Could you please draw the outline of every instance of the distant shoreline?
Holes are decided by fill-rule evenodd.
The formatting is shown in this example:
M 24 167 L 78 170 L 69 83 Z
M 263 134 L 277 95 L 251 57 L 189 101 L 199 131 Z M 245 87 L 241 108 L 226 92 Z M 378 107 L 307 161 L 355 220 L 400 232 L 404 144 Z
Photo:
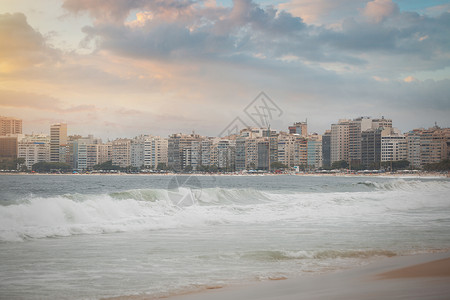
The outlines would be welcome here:
M 317 177 L 369 177 L 392 178 L 450 178 L 450 173 L 445 174 L 437 172 L 402 173 L 324 173 L 282 173 L 278 174 L 274 173 L 204 173 L 129 173 L 122 172 L 116 173 L 39 173 L 17 172 L 0 172 L 0 175 L 23 175 L 36 176 L 43 175 L 68 176 L 66 175 L 75 176 L 238 176 L 249 176 L 253 177 L 264 176 L 294 176 Z

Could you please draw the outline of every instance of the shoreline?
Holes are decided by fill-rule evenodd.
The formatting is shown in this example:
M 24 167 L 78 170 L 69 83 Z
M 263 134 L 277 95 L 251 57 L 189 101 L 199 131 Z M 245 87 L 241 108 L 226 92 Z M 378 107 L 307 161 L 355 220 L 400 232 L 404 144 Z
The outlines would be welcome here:
M 16 172 L 0 172 L 0 175 L 16 175 L 39 176 L 68 176 L 66 175 L 75 176 L 204 176 L 208 177 L 213 176 L 234 176 L 239 177 L 246 176 L 250 177 L 269 176 L 293 176 L 316 177 L 367 177 L 390 178 L 437 178 L 435 179 L 444 178 L 450 178 L 450 174 L 444 174 L 437 172 L 405 173 L 368 173 L 366 174 L 362 173 L 358 174 L 354 173 L 294 173 L 283 173 L 279 174 L 273 173 L 244 173 L 240 174 L 232 173 L 158 173 L 38 173 Z
M 324 274 L 312 274 L 288 279 L 280 278 L 238 285 L 206 287 L 195 291 L 188 291 L 165 296 L 145 295 L 126 295 L 114 297 L 101 298 L 105 300 L 155 300 L 159 299 L 178 300 L 222 300 L 235 299 L 258 300 L 324 300 L 328 299 L 345 300 L 352 299 L 357 300 L 380 299 L 447 299 L 450 294 L 450 252 L 441 252 L 392 257 L 381 259 L 366 265 Z

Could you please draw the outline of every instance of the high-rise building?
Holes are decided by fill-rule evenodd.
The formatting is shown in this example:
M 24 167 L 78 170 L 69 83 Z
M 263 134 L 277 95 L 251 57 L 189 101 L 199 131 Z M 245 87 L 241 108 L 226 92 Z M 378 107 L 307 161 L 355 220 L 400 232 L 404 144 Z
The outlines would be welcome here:
M 407 147 L 407 159 L 410 163 L 410 166 L 414 168 L 420 168 L 421 166 L 421 148 L 420 144 L 421 130 L 419 129 L 414 129 L 404 135 L 406 135 Z
M 111 147 L 111 156 L 112 164 L 115 165 L 122 167 L 126 167 L 130 166 L 131 162 L 130 155 L 131 144 L 131 140 L 129 139 L 117 139 L 112 142 Z
M 290 135 L 291 134 L 297 134 L 303 137 L 307 137 L 308 133 L 307 132 L 307 123 L 306 121 L 304 122 L 297 122 L 292 125 L 294 126 L 290 126 L 288 127 Z
M 168 142 L 167 138 L 157 137 L 149 137 L 145 140 L 144 147 L 144 166 L 155 169 L 161 164 L 165 164 L 167 167 L 168 149 Z
M 0 136 L 0 159 L 15 159 L 17 158 L 18 146 L 18 139 L 17 137 L 7 136 Z
M 70 138 L 69 147 L 71 153 L 72 161 L 73 168 L 79 171 L 91 170 L 93 166 L 99 163 L 98 159 L 99 155 L 98 153 L 99 147 L 102 143 L 101 139 L 94 138 L 92 134 L 87 137 L 82 137 L 78 136 Z M 69 160 L 66 161 L 69 162 Z
M 25 158 L 25 164 L 28 169 L 32 169 L 33 164 L 41 162 L 48 162 L 50 159 L 50 136 L 43 134 L 37 135 L 27 135 L 20 139 L 18 143 L 18 158 Z
M 131 140 L 130 149 L 130 165 L 136 168 L 140 168 L 145 165 L 145 160 L 144 153 L 146 136 L 140 136 Z
M 67 137 L 67 123 L 59 123 L 51 125 L 50 130 L 50 162 L 66 162 L 66 148 L 68 140 Z
M 449 156 L 450 132 L 450 128 L 441 128 L 437 126 L 427 129 L 414 129 L 407 133 L 406 136 L 408 151 L 407 157 L 412 167 L 421 168 L 426 164 L 439 162 L 441 160 L 450 158 Z
M 318 168 L 322 167 L 322 136 L 317 134 L 313 134 L 308 136 L 307 147 L 307 166 L 310 168 Z
M 212 139 L 206 138 L 208 139 L 203 139 L 201 142 L 201 151 L 200 149 L 201 155 L 201 160 L 200 164 L 203 166 L 207 166 L 211 165 L 211 157 Z
M 112 160 L 111 155 L 111 151 L 112 145 L 111 143 L 108 143 L 104 144 L 100 144 L 96 145 L 97 149 L 97 164 L 101 164 L 106 162 Z
M 372 119 L 372 127 L 373 129 L 384 128 L 392 128 L 392 119 L 385 119 L 383 115 L 381 119 Z
M 349 138 L 350 120 L 345 119 L 341 119 L 337 124 L 331 124 L 331 163 L 343 160 L 348 161 L 349 155 Z
M 331 165 L 331 130 L 326 130 L 324 134 L 322 136 L 322 161 L 323 167 L 330 167 Z
M 426 164 L 436 163 L 442 160 L 447 158 L 447 143 L 450 138 L 450 128 L 442 129 L 436 126 L 425 130 L 421 131 L 420 138 L 420 144 L 421 166 L 423 166 Z
M 189 166 L 193 167 L 192 166 L 191 145 L 193 141 L 198 141 L 203 139 L 198 135 L 193 133 L 189 135 L 181 134 L 172 134 L 168 140 L 168 165 L 169 169 L 176 171 L 181 171 L 185 169 Z
M 406 137 L 399 132 L 395 132 L 392 130 L 387 134 L 382 134 L 381 141 L 381 161 L 383 162 L 394 161 L 407 160 L 408 156 L 408 150 Z
M 308 142 L 307 139 L 301 136 L 295 136 L 293 153 L 294 153 L 292 166 L 301 166 L 306 167 L 307 165 L 308 151 L 307 146 Z
M 348 162 L 353 165 L 357 165 L 361 163 L 361 133 L 373 127 L 372 126 L 372 122 L 373 120 L 368 117 L 361 117 L 351 120 L 349 123 L 348 151 Z
M 239 137 L 236 139 L 235 158 L 235 167 L 237 171 L 242 171 L 246 169 L 246 149 L 245 151 L 246 143 L 246 138 L 244 137 Z
M 380 167 L 381 155 L 381 138 L 382 128 L 376 129 L 369 129 L 361 133 L 361 164 L 367 168 L 377 169 Z
M 289 167 L 293 166 L 294 154 L 294 145 L 296 137 L 294 135 L 285 133 L 286 132 L 280 132 L 278 139 L 277 150 L 278 158 L 278 162 L 282 163 L 283 164 L 289 168 Z
M 22 134 L 22 120 L 20 119 L 8 117 L 0 116 L 0 136 L 5 136 L 9 134 Z

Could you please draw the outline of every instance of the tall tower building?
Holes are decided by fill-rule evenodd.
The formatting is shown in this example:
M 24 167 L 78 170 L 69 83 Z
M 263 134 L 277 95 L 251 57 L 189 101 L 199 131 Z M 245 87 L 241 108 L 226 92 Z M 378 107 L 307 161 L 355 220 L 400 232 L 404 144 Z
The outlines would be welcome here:
M 65 162 L 65 155 L 67 143 L 67 123 L 58 123 L 51 125 L 50 130 L 50 162 Z
M 337 124 L 331 124 L 331 151 L 330 155 L 331 163 L 343 160 L 348 161 L 349 145 L 349 138 L 350 120 L 345 119 L 341 119 Z
M 8 134 L 22 134 L 22 120 L 20 119 L 13 118 L 0 116 L 0 136 L 5 136 Z
M 294 126 L 289 126 L 289 133 L 292 134 L 298 134 L 302 136 L 302 137 L 306 137 L 308 136 L 307 129 L 307 123 L 306 121 L 304 122 L 297 122 L 292 125 Z

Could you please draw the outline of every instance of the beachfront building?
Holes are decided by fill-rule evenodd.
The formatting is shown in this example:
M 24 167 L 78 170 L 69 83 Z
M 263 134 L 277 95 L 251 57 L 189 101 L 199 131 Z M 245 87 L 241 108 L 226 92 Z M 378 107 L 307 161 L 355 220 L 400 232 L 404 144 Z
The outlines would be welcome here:
M 157 136 L 150 136 L 145 139 L 144 144 L 144 167 L 155 169 L 159 167 L 157 166 L 163 164 L 167 166 L 168 143 L 168 139 Z
M 280 132 L 277 143 L 277 150 L 278 162 L 279 162 L 288 167 L 289 167 L 293 166 L 294 154 L 294 145 L 296 137 L 294 135 L 285 133 L 286 132 Z
M 17 158 L 18 144 L 18 140 L 17 136 L 0 136 L 0 159 L 15 159 Z
M 322 136 L 322 166 L 325 167 L 330 167 L 331 165 L 331 130 L 326 130 L 324 134 Z
M 33 164 L 40 162 L 48 162 L 50 159 L 50 137 L 45 134 L 40 134 L 36 135 L 26 135 L 18 140 L 18 158 L 23 158 L 25 161 L 25 165 L 28 169 L 32 169 Z
M 97 164 L 101 164 L 106 162 L 112 160 L 111 155 L 112 143 L 109 142 L 105 144 L 100 144 L 96 145 L 97 151 Z
M 180 133 L 171 135 L 168 140 L 168 168 L 174 171 L 181 171 L 192 167 L 192 150 L 191 146 L 193 141 L 200 141 L 204 138 L 194 133 L 188 135 Z
M 317 134 L 318 133 L 315 133 L 308 136 L 307 145 L 307 164 L 308 168 L 315 169 L 322 167 L 322 136 Z
M 367 130 L 373 128 L 372 126 L 373 120 L 368 117 L 360 117 L 349 121 L 348 151 L 348 158 L 347 162 L 352 165 L 357 165 L 361 164 L 362 154 L 361 146 L 361 142 L 362 132 Z
M 144 159 L 145 161 L 144 155 L 145 141 L 147 137 L 147 136 L 142 135 L 140 136 L 135 138 L 131 140 L 130 147 L 130 164 L 132 167 L 139 168 L 143 167 L 145 164 Z
M 303 122 L 297 122 L 293 124 L 294 125 L 288 127 L 289 131 L 289 134 L 297 134 L 303 137 L 307 137 L 308 136 L 307 127 L 307 121 Z
M 421 165 L 423 166 L 426 164 L 436 163 L 442 160 L 447 158 L 447 143 L 450 138 L 450 128 L 442 129 L 437 126 L 421 131 L 420 141 Z
M 338 161 L 342 161 L 343 160 L 348 161 L 349 143 L 349 138 L 350 120 L 345 119 L 341 119 L 337 124 L 331 124 L 331 163 Z
M 73 169 L 81 172 L 82 171 L 90 170 L 94 165 L 98 164 L 98 145 L 102 143 L 101 139 L 94 138 L 92 134 L 87 137 L 71 137 L 69 143 L 69 152 L 71 152 L 72 162 Z
M 381 144 L 382 128 L 376 129 L 369 129 L 361 133 L 361 163 L 364 167 L 374 169 L 379 169 L 380 165 L 381 157 Z
M 421 153 L 420 138 L 420 133 L 422 129 L 414 129 L 405 134 L 407 143 L 407 159 L 410 163 L 411 168 L 420 168 L 421 166 L 421 156 L 420 151 Z
M 112 164 L 115 165 L 122 167 L 126 167 L 130 166 L 131 162 L 130 151 L 131 153 L 131 140 L 129 139 L 117 139 L 112 142 L 111 147 L 111 156 Z
M 435 126 L 428 129 L 421 128 L 412 130 L 406 134 L 407 146 L 408 151 L 407 158 L 413 167 L 420 168 L 426 164 L 435 163 L 445 159 L 449 159 L 450 132 L 450 128 L 442 128 Z
M 292 166 L 296 166 L 307 167 L 308 149 L 307 150 L 308 140 L 302 136 L 294 135 L 294 145 L 293 153 L 294 153 Z
M 217 166 L 219 170 L 231 171 L 235 169 L 235 153 L 236 141 L 231 139 L 215 139 L 212 146 L 211 151 L 211 165 Z
M 246 149 L 245 151 L 246 139 L 243 137 L 238 137 L 236 138 L 235 157 L 235 169 L 238 171 L 242 171 L 246 169 Z
M 382 135 L 381 140 L 381 161 L 383 162 L 396 161 L 407 160 L 408 156 L 408 147 L 406 137 L 398 131 L 394 131 L 394 130 L 385 135 Z
M 68 139 L 67 134 L 67 123 L 58 123 L 50 125 L 50 162 L 66 162 L 66 155 Z
M 5 136 L 11 134 L 22 134 L 22 120 L 20 119 L 10 117 L 0 116 L 0 136 Z

